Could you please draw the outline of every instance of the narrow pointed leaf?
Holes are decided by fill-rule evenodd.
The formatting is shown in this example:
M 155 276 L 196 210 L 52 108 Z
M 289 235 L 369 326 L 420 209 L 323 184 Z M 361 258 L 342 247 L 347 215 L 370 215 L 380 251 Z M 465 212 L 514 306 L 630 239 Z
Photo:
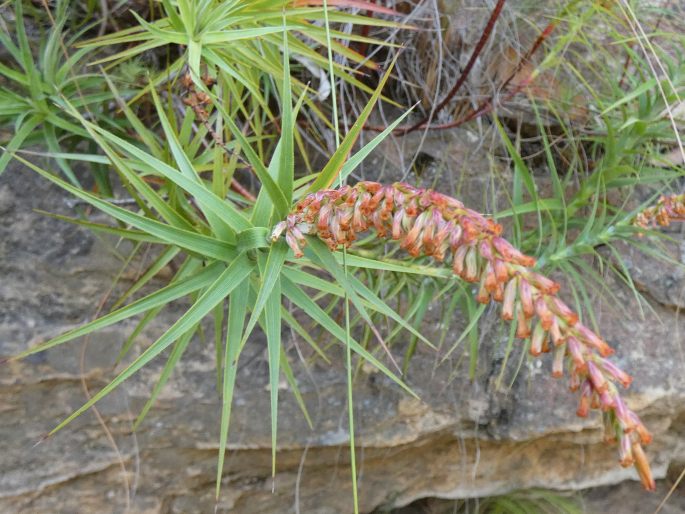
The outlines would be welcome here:
M 245 255 L 241 254 L 231 263 L 219 277 L 200 297 L 176 323 L 118 375 L 106 386 L 93 396 L 82 406 L 55 427 L 48 435 L 53 435 L 115 389 L 124 381 L 139 370 L 168 347 L 191 328 L 198 323 L 221 301 L 235 289 L 252 271 L 252 267 Z

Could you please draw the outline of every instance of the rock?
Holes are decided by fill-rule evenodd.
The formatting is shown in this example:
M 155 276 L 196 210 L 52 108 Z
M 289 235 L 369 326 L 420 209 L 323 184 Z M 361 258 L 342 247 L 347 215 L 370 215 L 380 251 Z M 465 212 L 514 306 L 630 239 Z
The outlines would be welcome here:
M 468 361 L 457 351 L 443 364 L 435 352 L 421 346 L 410 366 L 408 383 L 422 400 L 412 399 L 381 374 L 363 371 L 356 379 L 354 395 L 361 512 L 388 511 L 423 498 L 474 498 L 536 487 L 573 491 L 606 486 L 595 494 L 599 501 L 611 497 L 615 512 L 628 512 L 636 503 L 664 496 L 668 486 L 662 481 L 656 496 L 642 492 L 634 470 L 619 467 L 615 447 L 603 444 L 598 416 L 582 419 L 575 417 L 575 397 L 566 390 L 566 383 L 549 377 L 550 359 L 531 360 L 515 348 L 504 367 L 502 348 L 507 344 L 506 331 L 482 326 L 478 372 L 474 381 L 468 380 Z M 90 411 L 38 446 L 41 437 L 86 400 L 83 382 L 92 394 L 114 377 L 113 364 L 121 344 L 134 325 L 125 322 L 94 335 L 87 344 L 81 366 L 82 341 L 69 343 L 4 367 L 0 376 L 0 511 L 10 513 L 130 512 L 147 514 L 213 512 L 220 409 L 211 342 L 194 341 L 155 406 L 135 434 L 130 425 L 145 402 L 166 359 L 157 359 L 97 406 L 101 422 Z M 313 360 L 306 369 L 294 347 L 303 343 L 287 339 L 288 355 L 315 426 L 310 430 L 289 390 L 280 391 L 277 475 L 271 478 L 268 372 L 263 336 L 255 334 L 241 358 L 219 512 L 261 513 L 302 512 L 321 514 L 351 512 L 344 363 L 341 348 L 331 349 L 332 366 Z M 8 356 L 91 318 L 122 265 L 120 256 L 128 250 L 79 228 L 34 212 L 36 208 L 74 215 L 63 193 L 14 164 L 0 178 L 0 209 L 5 209 L 0 230 L 0 305 L 0 354 Z M 641 317 L 633 294 L 608 277 L 615 301 L 595 300 L 598 321 L 606 338 L 617 350 L 617 362 L 636 378 L 626 398 L 653 431 L 655 442 L 647 449 L 658 479 L 685 461 L 685 384 L 682 380 L 684 337 L 678 331 L 678 313 L 654 294 Z M 165 312 L 137 343 L 138 353 L 182 313 L 182 303 Z M 453 344 L 464 324 L 457 319 L 445 346 Z

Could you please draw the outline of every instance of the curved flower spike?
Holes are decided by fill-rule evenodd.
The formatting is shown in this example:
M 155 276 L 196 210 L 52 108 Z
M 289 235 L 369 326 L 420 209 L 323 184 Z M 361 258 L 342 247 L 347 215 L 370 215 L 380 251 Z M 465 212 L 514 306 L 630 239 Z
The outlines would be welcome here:
M 536 259 L 523 254 L 501 237 L 502 226 L 465 206 L 457 200 L 431 190 L 419 189 L 403 183 L 384 185 L 373 182 L 360 182 L 354 186 L 322 191 L 304 197 L 282 223 L 276 225 L 270 239 L 274 241 L 284 234 L 296 257 L 302 256 L 303 234 L 316 235 L 332 249 L 350 245 L 356 238 L 356 234 L 374 227 L 379 237 L 390 236 L 413 256 L 432 256 L 438 261 L 451 259 L 451 267 L 454 273 L 469 282 L 480 283 L 477 296 L 479 302 L 503 302 L 502 319 L 517 322 L 516 336 L 525 339 L 531 338 L 530 351 L 534 356 L 555 349 L 553 376 L 562 376 L 565 368 L 569 371 L 571 391 L 582 389 L 578 414 L 584 417 L 591 408 L 601 410 L 608 439 L 619 441 L 620 462 L 624 465 L 634 464 L 645 488 L 655 490 L 655 484 L 642 445 L 651 442 L 651 436 L 636 414 L 629 409 L 619 395 L 616 383 L 627 388 L 632 378 L 606 359 L 613 351 L 601 337 L 580 323 L 578 315 L 557 296 L 560 285 L 532 270 Z M 685 219 L 685 194 L 680 197 L 662 198 L 653 213 L 644 213 L 637 223 L 646 225 L 654 218 L 660 223 L 676 218 Z

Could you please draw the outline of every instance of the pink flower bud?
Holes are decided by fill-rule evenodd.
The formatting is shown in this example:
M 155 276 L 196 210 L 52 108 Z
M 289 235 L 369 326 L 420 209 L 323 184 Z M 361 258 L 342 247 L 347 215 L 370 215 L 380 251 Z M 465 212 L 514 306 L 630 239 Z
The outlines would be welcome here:
M 422 229 L 423 229 L 427 215 L 427 212 L 422 212 L 416 219 L 413 226 L 402 241 L 400 245 L 401 247 L 406 248 L 415 244 Z
M 541 294 L 535 301 L 535 310 L 545 330 L 550 330 L 553 324 L 554 316 L 547 306 L 546 298 Z
M 504 290 L 504 293 L 501 318 L 508 321 L 514 320 L 514 310 L 516 302 L 516 295 L 518 287 L 517 283 L 518 281 L 518 277 L 513 277 L 507 284 Z
M 454 225 L 454 227 L 450 235 L 450 247 L 455 253 L 461 244 L 462 240 L 463 230 L 461 226 L 451 221 Z
M 632 449 L 632 445 L 629 434 L 623 434 L 620 438 L 619 447 L 620 465 L 623 467 L 631 467 L 634 463 L 634 459 Z
M 596 360 L 605 373 L 617 381 L 626 389 L 632 382 L 632 377 L 628 374 L 619 368 L 614 364 L 606 359 L 601 358 L 597 358 Z
M 270 236 L 270 240 L 273 242 L 277 241 L 283 232 L 286 228 L 287 224 L 286 221 L 282 221 L 275 225 L 275 226 Z
M 588 369 L 589 377 L 595 389 L 599 392 L 606 391 L 608 387 L 608 383 L 599 369 L 592 360 L 586 363 Z M 569 342 L 570 340 L 573 338 L 569 338 Z
M 560 288 L 559 284 L 544 276 L 534 272 L 528 272 L 526 276 L 529 282 L 546 294 L 554 295 L 558 292 Z
M 530 347 L 530 351 L 531 355 L 535 356 L 539 356 L 542 352 L 543 345 L 544 341 L 548 334 L 547 333 L 540 322 L 535 326 L 532 334 Z
M 620 396 L 616 395 L 614 399 L 614 410 L 616 418 L 622 429 L 625 433 L 629 433 L 633 431 L 636 427 L 634 420 L 631 418 L 630 413 L 631 412 L 625 404 L 623 400 Z
M 465 281 L 471 282 L 475 282 L 478 278 L 478 258 L 476 249 L 473 247 L 469 247 L 469 251 L 466 255 L 465 262 L 465 271 L 463 277 Z
M 478 303 L 486 304 L 490 302 L 490 293 L 486 285 L 487 281 L 487 276 L 484 274 L 481 279 L 479 288 L 475 298 Z
M 565 340 L 561 332 L 558 318 L 555 315 L 552 320 L 552 324 L 550 328 L 550 332 L 553 342 L 555 346 L 559 346 L 563 344 Z
M 497 288 L 498 282 L 491 262 L 487 262 L 485 268 L 483 272 L 483 276 L 485 280 L 485 287 L 489 293 L 493 293 Z
M 528 318 L 526 317 L 520 303 L 517 310 L 517 324 L 515 336 L 522 339 L 526 339 L 531 336 L 531 331 Z
M 304 256 L 304 254 L 291 232 L 286 232 L 286 242 L 293 251 L 296 258 L 300 258 Z
M 481 256 L 485 259 L 489 261 L 493 261 L 492 246 L 488 240 L 484 239 L 479 244 L 479 249 Z
M 574 326 L 574 330 L 585 343 L 593 347 L 604 357 L 606 357 L 614 353 L 613 349 L 603 340 L 592 331 L 580 323 L 578 323 Z
M 519 280 L 519 296 L 523 312 L 527 318 L 531 318 L 534 314 L 534 308 L 531 288 L 529 282 L 525 278 L 521 277 Z
M 582 349 L 580 344 L 577 339 L 571 336 L 567 338 L 567 342 L 566 343 L 568 351 L 575 365 L 575 369 L 579 372 L 585 372 L 587 368 L 587 364 L 583 356 Z
M 633 412 L 629 410 L 628 415 L 631 419 L 637 433 L 642 444 L 650 444 L 652 441 L 652 436 L 641 421 L 639 417 Z
M 570 370 L 569 390 L 572 392 L 576 391 L 580 386 L 580 378 L 577 367 L 573 366 Z
M 552 368 L 552 377 L 559 378 L 563 376 L 563 371 L 564 359 L 566 352 L 566 348 L 562 346 L 557 346 L 554 352 L 554 356 Z
M 464 272 L 465 258 L 468 251 L 470 247 L 465 245 L 457 248 L 453 256 L 453 266 L 452 264 L 454 274 L 461 276 Z
M 496 274 L 497 280 L 501 283 L 505 283 L 509 278 L 510 274 L 510 270 L 508 265 L 503 261 L 497 258 L 494 262 L 495 276 Z
M 607 412 L 611 410 L 615 405 L 615 397 L 606 389 L 601 391 L 597 391 L 597 395 L 599 398 L 599 407 L 603 410 L 601 411 Z
M 549 301 L 548 305 L 554 313 L 558 316 L 567 324 L 571 326 L 575 325 L 578 321 L 578 315 L 571 310 L 565 303 L 558 298 L 554 296 L 549 296 Z
M 329 202 L 323 205 L 320 210 L 319 213 L 317 225 L 317 229 L 321 231 L 328 229 L 330 215 L 332 210 L 333 205 Z
M 399 209 L 393 217 L 392 230 L 392 238 L 396 240 L 400 239 L 401 235 L 401 222 L 404 215 L 403 209 Z M 355 215 L 356 217 L 356 212 Z
M 513 262 L 526 267 L 533 267 L 536 263 L 534 258 L 526 256 L 514 247 L 507 241 L 500 237 L 493 237 L 492 242 L 495 248 L 505 261 Z
M 591 400 L 593 392 L 590 382 L 586 380 L 581 384 L 580 391 L 581 393 L 579 401 L 579 405 L 576 414 L 580 417 L 587 417 L 590 407 Z
M 501 282 L 498 282 L 495 289 L 492 294 L 493 300 L 497 302 L 502 302 L 504 298 L 504 289 Z

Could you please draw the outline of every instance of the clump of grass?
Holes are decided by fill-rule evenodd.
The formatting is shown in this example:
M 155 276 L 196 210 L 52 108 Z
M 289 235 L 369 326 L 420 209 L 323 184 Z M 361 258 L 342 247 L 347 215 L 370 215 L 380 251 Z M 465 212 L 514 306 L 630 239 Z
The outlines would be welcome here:
M 431 190 L 419 189 L 401 182 L 385 186 L 375 182 L 361 182 L 356 185 L 321 191 L 306 196 L 296 204 L 294 211 L 275 227 L 271 237 L 275 243 L 284 231 L 286 240 L 297 258 L 303 256 L 302 247 L 307 244 L 305 234 L 319 236 L 332 250 L 352 244 L 358 234 L 373 228 L 381 239 L 390 236 L 413 256 L 426 255 L 441 263 L 450 253 L 453 273 L 468 282 L 479 283 L 476 300 L 486 304 L 492 300 L 502 303 L 502 320 L 516 322 L 516 337 L 529 340 L 530 353 L 535 356 L 554 350 L 553 376 L 562 377 L 566 366 L 570 374 L 570 389 L 581 394 L 577 415 L 587 417 L 590 408 L 601 409 L 607 441 L 619 440 L 620 465 L 627 467 L 634 464 L 646 490 L 655 490 L 655 483 L 642 445 L 651 442 L 652 437 L 637 415 L 628 408 L 619 393 L 616 382 L 626 388 L 633 379 L 607 359 L 614 351 L 601 337 L 580 322 L 577 314 L 558 297 L 559 284 L 532 270 L 536 260 L 521 253 L 502 237 L 502 226 L 466 207 L 458 200 Z

